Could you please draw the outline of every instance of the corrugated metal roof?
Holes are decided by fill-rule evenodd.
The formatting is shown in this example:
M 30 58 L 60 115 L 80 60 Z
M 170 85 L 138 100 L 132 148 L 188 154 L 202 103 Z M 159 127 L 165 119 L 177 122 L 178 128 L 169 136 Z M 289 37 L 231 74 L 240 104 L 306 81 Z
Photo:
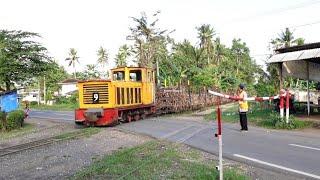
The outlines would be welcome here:
M 268 63 L 281 62 L 282 62 L 286 54 L 284 53 L 282 54 L 276 54 L 271 57 L 268 61 Z
M 301 59 L 309 59 L 313 58 L 318 57 L 320 56 L 320 47 L 319 49 L 315 49 L 305 50 L 304 51 L 300 58 Z
M 291 52 L 276 54 L 271 57 L 268 61 L 268 63 L 284 62 L 289 61 L 302 60 L 316 58 L 320 58 L 320 48 L 316 48 L 316 49 L 303 50 Z M 319 60 L 320 62 L 320 59 Z

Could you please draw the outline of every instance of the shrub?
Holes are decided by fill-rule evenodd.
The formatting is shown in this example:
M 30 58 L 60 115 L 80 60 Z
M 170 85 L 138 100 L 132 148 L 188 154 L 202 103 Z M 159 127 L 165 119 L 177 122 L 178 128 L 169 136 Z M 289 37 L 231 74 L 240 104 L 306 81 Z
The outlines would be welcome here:
M 56 103 L 59 104 L 77 104 L 78 100 L 78 93 L 74 93 L 69 97 L 65 97 L 61 96 L 56 98 Z
M 56 104 L 68 104 L 68 98 L 61 96 L 57 97 L 56 98 L 55 101 L 56 99 Z
M 29 105 L 33 106 L 38 105 L 38 102 L 34 101 L 33 101 L 29 103 L 31 104 Z
M 270 114 L 270 118 L 273 126 L 277 129 L 294 129 L 296 128 L 295 123 L 295 119 L 291 116 L 290 115 L 289 122 L 290 123 L 286 123 L 286 119 L 285 117 L 281 118 L 279 114 L 274 112 Z
M 6 115 L 5 112 L 0 111 L 0 130 L 4 129 L 6 122 L 5 124 L 6 119 Z
M 279 129 L 298 129 L 307 127 L 312 125 L 312 122 L 308 122 L 299 120 L 294 117 L 295 116 L 290 115 L 289 118 L 289 123 L 286 123 L 286 119 L 285 117 L 281 118 L 279 114 L 280 113 L 274 112 L 273 111 L 270 115 L 270 120 L 267 122 L 270 123 L 274 128 Z
M 24 120 L 24 111 L 20 110 L 16 110 L 14 111 L 13 111 L 9 113 L 8 112 L 7 118 L 7 122 L 6 122 L 7 124 L 6 129 L 9 130 L 10 130 L 22 127 Z
M 78 92 L 74 93 L 71 95 L 72 96 L 68 98 L 70 103 L 74 104 L 78 103 Z

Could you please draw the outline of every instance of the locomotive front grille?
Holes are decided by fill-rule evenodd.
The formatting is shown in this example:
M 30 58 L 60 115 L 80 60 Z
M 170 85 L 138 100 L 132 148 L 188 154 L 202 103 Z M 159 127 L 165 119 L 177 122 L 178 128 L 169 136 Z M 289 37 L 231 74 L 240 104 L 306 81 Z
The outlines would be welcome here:
M 108 104 L 109 102 L 109 89 L 108 84 L 87 84 L 83 85 L 83 103 L 86 104 Z

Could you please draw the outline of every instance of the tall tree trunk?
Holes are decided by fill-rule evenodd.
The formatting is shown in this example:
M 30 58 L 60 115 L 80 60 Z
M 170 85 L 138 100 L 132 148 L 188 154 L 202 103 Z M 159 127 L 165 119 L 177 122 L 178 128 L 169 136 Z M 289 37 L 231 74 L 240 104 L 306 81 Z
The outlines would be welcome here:
M 239 59 L 238 54 L 236 60 L 237 63 L 236 74 L 238 74 L 239 68 L 238 70 L 239 64 Z
M 9 91 L 11 90 L 11 85 L 10 81 L 5 81 L 6 90 Z
M 74 64 L 73 62 L 74 74 L 74 79 L 77 79 L 76 74 L 75 62 Z

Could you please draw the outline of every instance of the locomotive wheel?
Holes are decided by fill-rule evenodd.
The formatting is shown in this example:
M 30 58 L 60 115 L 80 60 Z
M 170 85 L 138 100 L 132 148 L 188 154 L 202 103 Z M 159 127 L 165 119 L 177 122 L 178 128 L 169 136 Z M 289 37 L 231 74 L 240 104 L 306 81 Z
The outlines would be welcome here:
M 132 120 L 132 116 L 128 115 L 127 118 L 128 121 L 126 122 L 131 122 Z
M 81 129 L 85 128 L 85 125 L 81 122 L 75 122 L 74 127 L 76 129 Z
M 137 121 L 140 119 L 140 115 L 139 114 L 135 114 L 137 115 L 134 115 L 134 120 Z
M 127 114 L 122 112 L 121 115 L 121 116 L 120 122 L 124 122 L 123 123 L 127 122 Z

